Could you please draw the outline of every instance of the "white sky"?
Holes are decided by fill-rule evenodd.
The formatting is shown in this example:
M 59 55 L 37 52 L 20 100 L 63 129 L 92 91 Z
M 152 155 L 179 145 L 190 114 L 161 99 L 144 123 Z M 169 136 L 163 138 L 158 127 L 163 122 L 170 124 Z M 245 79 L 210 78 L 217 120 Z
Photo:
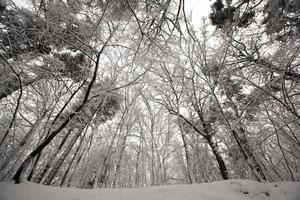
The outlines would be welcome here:
M 192 23 L 195 25 L 193 26 L 199 27 L 201 22 L 202 17 L 208 17 L 209 14 L 211 9 L 210 6 L 210 0 L 185 0 L 185 5 L 186 13 L 189 17 L 189 13 L 192 12 Z
M 191 12 L 192 14 L 192 21 L 194 25 L 194 26 L 199 27 L 201 22 L 202 17 L 208 17 L 210 10 L 210 0 L 185 0 L 185 7 L 186 13 L 189 17 Z M 26 1 L 28 0 L 13 0 L 17 5 L 21 5 L 22 6 L 26 5 Z

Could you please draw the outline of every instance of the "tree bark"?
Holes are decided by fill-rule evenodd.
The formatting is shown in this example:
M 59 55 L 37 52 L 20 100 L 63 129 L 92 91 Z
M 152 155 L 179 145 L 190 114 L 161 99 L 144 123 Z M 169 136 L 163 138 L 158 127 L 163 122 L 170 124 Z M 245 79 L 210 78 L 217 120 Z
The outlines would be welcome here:
M 22 140 L 19 144 L 7 158 L 1 166 L 0 169 L 0 171 L 4 170 L 5 168 L 10 162 L 20 151 L 24 146 L 28 145 L 29 141 L 32 137 L 36 131 L 40 124 L 44 118 L 46 113 L 45 113 L 38 119 L 37 119 L 33 126 L 30 130 Z
M 72 159 L 68 165 L 66 172 L 65 172 L 60 184 L 60 186 L 61 188 L 64 184 L 66 180 L 66 178 L 68 174 L 75 159 L 83 143 L 85 137 L 87 133 L 86 129 L 85 132 L 81 139 L 79 144 L 76 150 L 76 151 L 73 156 Z
M 245 159 L 245 160 L 250 168 L 253 172 L 254 175 L 258 181 L 265 180 L 266 180 L 266 178 L 261 169 L 256 159 L 254 159 L 254 155 L 253 154 L 251 158 L 249 155 L 249 152 L 251 156 L 251 152 L 250 152 L 245 149 L 245 144 L 246 146 L 247 141 L 241 141 L 240 137 L 239 136 L 235 130 L 231 130 L 231 132 L 233 135 L 243 155 Z
M 48 160 L 48 161 L 43 170 L 38 176 L 34 178 L 34 182 L 39 183 L 41 183 L 42 180 L 50 168 L 56 156 L 57 156 L 64 145 L 68 138 L 71 133 L 71 130 L 68 130 L 67 134 L 66 134 L 56 150 L 51 156 Z
M 225 162 L 222 156 L 218 146 L 216 142 L 211 135 L 208 135 L 204 137 L 207 141 L 209 145 L 212 150 L 215 157 L 218 163 L 220 172 L 224 180 L 228 180 L 229 178 L 229 174 L 226 167 Z
M 127 130 L 126 134 L 123 139 L 122 143 L 121 148 L 117 162 L 117 163 L 114 176 L 113 181 L 113 187 L 115 188 L 117 185 L 117 179 L 120 171 L 122 158 L 123 158 L 123 154 L 126 147 L 126 143 L 128 131 Z
M 15 174 L 13 178 L 13 179 L 17 185 L 19 182 L 20 184 L 21 180 L 22 175 L 23 177 L 24 171 L 29 165 L 37 154 L 41 153 L 44 148 L 55 138 L 57 134 L 63 130 L 82 108 L 86 105 L 88 101 L 89 95 L 96 79 L 99 66 L 100 59 L 100 55 L 101 55 L 107 43 L 110 39 L 110 36 L 109 38 L 98 53 L 97 58 L 95 65 L 95 68 L 93 76 L 86 90 L 84 98 L 82 102 L 73 113 L 69 114 L 69 115 L 63 122 L 60 126 L 50 133 L 48 137 L 33 151 L 29 154 L 29 155 L 21 165 Z M 83 82 L 79 88 L 72 94 L 69 100 L 71 100 L 74 96 L 85 83 L 87 81 L 83 81 Z M 63 109 L 68 105 L 66 103 Z
M 43 183 L 43 184 L 48 185 L 50 185 L 52 181 L 56 175 L 63 163 L 71 151 L 71 150 L 76 142 L 80 136 L 80 133 L 83 131 L 80 131 L 76 133 L 75 134 L 69 143 L 67 147 L 64 152 L 63 152 L 58 160 L 57 160 L 52 169 L 48 175 Z
M 32 180 L 33 174 L 34 174 L 37 167 L 37 165 L 40 159 L 41 155 L 41 153 L 39 153 L 36 158 L 32 167 L 28 176 L 27 180 L 30 181 Z
M 187 170 L 188 180 L 190 184 L 194 183 L 195 181 L 193 175 L 191 163 L 190 156 L 188 148 L 188 145 L 186 140 L 187 140 L 186 136 L 182 128 L 182 126 L 183 125 L 179 124 L 180 131 L 181 133 L 181 137 L 183 142 L 185 155 L 187 166 Z

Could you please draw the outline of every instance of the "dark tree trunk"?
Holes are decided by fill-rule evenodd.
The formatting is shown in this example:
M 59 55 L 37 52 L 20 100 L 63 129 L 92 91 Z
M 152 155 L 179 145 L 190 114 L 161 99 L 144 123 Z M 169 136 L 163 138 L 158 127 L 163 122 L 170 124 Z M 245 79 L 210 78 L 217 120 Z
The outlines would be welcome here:
M 66 118 L 60 126 L 50 133 L 48 137 L 33 151 L 29 154 L 29 155 L 21 165 L 15 174 L 13 178 L 16 184 L 20 183 L 21 181 L 21 177 L 23 176 L 24 172 L 37 154 L 41 153 L 44 148 L 55 138 L 57 134 L 63 130 L 76 115 L 86 104 L 88 102 L 88 98 L 96 78 L 99 66 L 100 58 L 100 56 L 104 49 L 106 44 L 105 44 L 100 51 L 97 56 L 97 60 L 96 60 L 94 73 L 92 79 L 89 84 L 86 91 L 83 101 L 77 108 L 77 109 Z M 86 81 L 86 79 L 80 86 L 71 96 L 68 101 L 64 106 L 61 111 L 61 113 L 64 109 L 69 103 L 69 102 L 75 95 L 79 90 L 81 88 L 85 85 Z
M 256 158 L 252 152 L 250 151 L 249 150 L 249 145 L 247 140 L 246 139 L 242 140 L 239 136 L 237 132 L 235 130 L 231 130 L 232 133 L 247 163 L 250 168 L 253 172 L 258 181 L 266 180 L 266 178 Z M 246 148 L 247 146 L 248 148 L 248 149 Z
M 76 168 L 77 167 L 82 159 L 83 161 L 85 157 L 89 151 L 92 143 L 93 135 L 91 135 L 89 140 L 90 140 L 83 150 L 82 151 L 78 159 L 75 164 Z M 74 169 L 68 181 L 67 187 L 70 187 L 71 183 L 72 180 L 75 172 L 75 171 Z
M 261 178 L 262 180 L 266 181 L 267 179 L 262 169 L 262 167 L 259 163 L 257 158 L 254 153 L 253 150 L 250 145 L 247 138 L 245 131 L 241 126 L 240 129 L 239 129 L 241 133 L 242 137 L 240 137 L 240 142 L 241 140 L 242 145 L 246 152 L 249 156 L 250 161 L 254 168 Z M 260 179 L 259 181 L 261 181 Z
M 44 118 L 46 113 L 43 113 L 41 117 L 35 122 L 33 126 L 23 139 L 21 141 L 18 145 L 13 151 L 7 158 L 3 163 L 0 168 L 0 171 L 4 170 L 6 167 L 11 161 L 13 159 L 17 156 L 26 145 L 28 145 L 29 142 L 40 125 L 40 124 Z
M 50 185 L 52 181 L 56 175 L 63 163 L 71 151 L 71 150 L 76 142 L 80 136 L 81 130 L 78 134 L 78 132 L 74 135 L 69 144 L 58 160 L 57 160 L 55 164 L 43 183 L 43 184 L 48 185 Z
M 64 145 L 68 138 L 71 132 L 71 130 L 68 130 L 67 134 L 65 136 L 54 153 L 51 156 L 48 160 L 48 161 L 43 170 L 38 176 L 39 177 L 34 178 L 34 182 L 39 183 L 40 183 L 52 165 L 52 163 L 57 155 L 60 151 Z
M 246 162 L 254 174 L 258 181 L 265 180 L 266 180 L 266 178 L 258 161 L 248 141 L 248 139 L 245 131 L 243 127 L 241 126 L 239 126 L 237 130 L 239 131 L 239 135 L 237 131 L 233 130 L 231 130 L 231 132 L 234 138 L 237 143 L 240 150 L 246 161 Z M 227 97 L 231 102 L 233 110 L 234 110 L 236 119 L 238 119 L 242 116 L 240 116 L 238 107 L 230 96 L 227 95 Z
M 77 148 L 76 151 L 73 156 L 72 159 L 68 165 L 68 167 L 61 181 L 60 186 L 61 187 L 63 186 L 66 180 L 66 178 L 68 174 L 75 159 L 83 143 L 85 137 L 87 133 L 87 132 L 86 130 L 83 136 L 80 141 L 80 143 Z
M 24 171 L 30 164 L 34 158 L 36 156 L 40 153 L 41 153 L 44 148 L 54 139 L 56 135 L 60 132 L 68 125 L 70 120 L 75 116 L 76 112 L 72 113 L 71 113 L 69 117 L 62 123 L 60 127 L 53 131 L 49 135 L 36 149 L 29 154 L 29 155 L 21 165 L 15 174 L 13 178 L 16 184 L 21 183 L 21 178 L 23 175 Z M 80 109 L 82 108 L 80 107 L 79 107 Z M 78 108 L 77 110 L 79 110 Z
M 37 165 L 40 159 L 41 155 L 41 154 L 40 152 L 37 156 L 31 169 L 28 177 L 27 180 L 30 181 L 32 180 L 33 174 L 34 174 L 37 167 Z

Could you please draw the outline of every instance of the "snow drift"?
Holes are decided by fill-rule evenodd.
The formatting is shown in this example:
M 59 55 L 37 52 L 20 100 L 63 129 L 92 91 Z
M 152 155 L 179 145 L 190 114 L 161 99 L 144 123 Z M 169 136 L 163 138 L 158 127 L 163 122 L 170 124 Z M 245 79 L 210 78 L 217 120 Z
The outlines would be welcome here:
M 156 186 L 132 189 L 100 189 L 88 190 L 73 188 L 62 188 L 50 186 L 46 186 L 27 182 L 18 185 L 11 183 L 0 183 L 0 199 L 3 200 L 248 200 L 252 199 L 259 200 L 300 200 L 300 182 L 259 183 L 254 181 L 244 180 L 226 180 L 228 181 L 223 181 L 190 185 L 180 185 Z

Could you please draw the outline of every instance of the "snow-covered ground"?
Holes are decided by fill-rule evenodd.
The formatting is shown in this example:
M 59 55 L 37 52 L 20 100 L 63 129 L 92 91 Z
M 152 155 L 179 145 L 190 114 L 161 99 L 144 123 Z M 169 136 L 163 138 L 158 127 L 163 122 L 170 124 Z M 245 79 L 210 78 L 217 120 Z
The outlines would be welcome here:
M 251 199 L 260 200 L 300 200 L 300 183 L 285 182 L 271 183 L 261 183 L 245 180 L 229 180 L 210 183 L 187 185 L 181 185 L 159 186 L 131 189 L 100 189 L 88 190 L 73 188 L 64 188 L 45 186 L 27 182 L 22 184 L 16 185 L 12 183 L 0 183 L 0 200 L 247 200 Z

